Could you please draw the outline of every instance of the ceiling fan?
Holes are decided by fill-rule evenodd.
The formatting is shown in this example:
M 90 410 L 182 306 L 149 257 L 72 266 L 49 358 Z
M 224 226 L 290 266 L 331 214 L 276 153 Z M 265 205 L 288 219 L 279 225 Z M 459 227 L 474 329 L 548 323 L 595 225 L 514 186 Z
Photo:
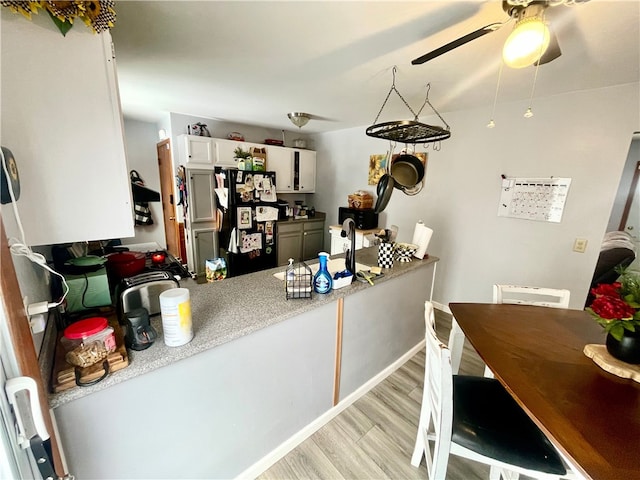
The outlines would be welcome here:
M 555 33 L 547 26 L 544 20 L 544 13 L 548 7 L 563 4 L 572 4 L 585 2 L 589 0 L 502 0 L 502 9 L 511 17 L 504 22 L 492 23 L 461 37 L 415 59 L 410 62 L 414 65 L 419 65 L 494 31 L 515 20 L 514 29 L 505 43 L 503 51 L 503 58 L 506 65 L 516 68 L 547 63 L 559 57 L 561 52 Z

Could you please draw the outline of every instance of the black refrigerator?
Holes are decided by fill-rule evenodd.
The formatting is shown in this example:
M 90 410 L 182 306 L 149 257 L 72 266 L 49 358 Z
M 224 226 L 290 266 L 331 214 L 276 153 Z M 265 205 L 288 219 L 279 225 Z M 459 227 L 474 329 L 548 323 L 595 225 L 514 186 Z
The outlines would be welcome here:
M 277 266 L 276 225 L 278 214 L 276 191 L 276 172 L 247 171 L 231 169 L 216 168 L 216 179 L 219 186 L 223 184 L 227 199 L 217 199 L 223 214 L 222 225 L 218 235 L 221 252 L 227 262 L 227 275 L 231 277 L 275 267 Z

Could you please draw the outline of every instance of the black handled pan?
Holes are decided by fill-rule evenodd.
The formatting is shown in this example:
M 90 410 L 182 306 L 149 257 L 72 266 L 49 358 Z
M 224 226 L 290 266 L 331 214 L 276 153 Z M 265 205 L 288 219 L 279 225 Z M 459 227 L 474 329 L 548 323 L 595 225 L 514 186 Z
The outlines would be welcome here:
M 377 198 L 374 210 L 376 214 L 383 211 L 386 207 L 390 199 L 395 184 L 395 180 L 392 176 L 388 174 L 384 174 L 379 180 L 377 186 Z

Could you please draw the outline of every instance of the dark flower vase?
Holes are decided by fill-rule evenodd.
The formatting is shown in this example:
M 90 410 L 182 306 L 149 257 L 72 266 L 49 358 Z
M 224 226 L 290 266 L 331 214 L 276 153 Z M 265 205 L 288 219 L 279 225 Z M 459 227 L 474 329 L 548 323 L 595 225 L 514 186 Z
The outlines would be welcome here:
M 606 341 L 606 349 L 614 358 L 630 364 L 640 364 L 640 331 L 632 332 L 625 330 L 622 339 L 619 341 L 609 334 L 607 334 Z

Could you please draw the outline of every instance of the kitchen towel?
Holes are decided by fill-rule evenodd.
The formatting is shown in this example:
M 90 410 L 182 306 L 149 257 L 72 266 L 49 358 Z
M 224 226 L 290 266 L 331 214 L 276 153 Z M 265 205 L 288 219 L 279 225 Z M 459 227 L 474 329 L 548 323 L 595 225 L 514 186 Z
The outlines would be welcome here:
M 412 243 L 418 246 L 418 248 L 414 255 L 416 258 L 423 259 L 427 251 L 428 246 L 433 233 L 433 230 L 428 227 L 420 220 L 416 224 L 414 231 Z
M 235 226 L 231 231 L 229 244 L 228 247 L 228 252 L 236 254 L 239 253 L 238 243 L 237 238 L 237 232 Z

